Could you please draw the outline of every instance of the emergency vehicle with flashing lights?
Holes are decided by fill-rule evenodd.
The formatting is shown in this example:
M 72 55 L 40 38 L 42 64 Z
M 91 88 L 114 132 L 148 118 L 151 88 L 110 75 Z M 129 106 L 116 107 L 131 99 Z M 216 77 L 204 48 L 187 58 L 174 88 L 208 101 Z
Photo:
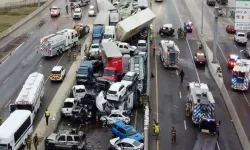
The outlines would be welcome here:
M 52 6 L 54 7 L 50 8 L 50 13 L 51 17 L 56 17 L 60 16 L 60 8 L 56 6 Z
M 66 75 L 66 69 L 62 66 L 54 66 L 51 72 L 50 76 L 50 80 L 53 81 L 63 81 Z
M 45 82 L 44 79 L 44 75 L 40 73 L 37 72 L 31 73 L 26 80 L 19 94 L 14 103 L 9 105 L 10 114 L 16 110 L 27 110 L 31 111 L 32 120 L 34 120 L 36 114 L 41 105 L 41 99 L 43 98 L 44 94 L 44 86 Z
M 237 60 L 232 72 L 231 84 L 231 88 L 235 90 L 245 91 L 248 90 L 249 86 L 249 81 L 250 77 L 249 79 L 250 71 L 250 60 L 244 59 L 239 59 Z
M 193 27 L 193 23 L 191 22 L 185 22 L 184 25 L 184 29 L 188 30 L 186 31 L 192 33 Z
M 206 63 L 206 57 L 204 52 L 199 50 L 200 51 L 197 51 L 194 55 L 194 60 L 195 64 L 198 64 L 196 65 L 200 64 L 205 65 Z
M 233 69 L 236 63 L 237 59 L 239 59 L 239 56 L 234 54 L 231 54 L 228 58 L 228 67 L 229 69 Z
M 193 124 L 200 124 L 201 121 L 204 120 L 210 119 L 214 119 L 215 115 L 214 109 L 215 107 L 215 101 L 212 94 L 209 89 L 207 84 L 202 83 L 190 82 L 188 86 L 188 90 L 189 94 L 188 95 L 188 101 L 191 105 L 191 115 Z
M 161 40 L 159 44 L 160 44 L 160 58 L 163 63 L 163 66 L 167 68 L 179 68 L 178 63 L 179 65 L 179 59 L 180 51 L 178 47 L 175 43 L 174 41 L 168 40 Z

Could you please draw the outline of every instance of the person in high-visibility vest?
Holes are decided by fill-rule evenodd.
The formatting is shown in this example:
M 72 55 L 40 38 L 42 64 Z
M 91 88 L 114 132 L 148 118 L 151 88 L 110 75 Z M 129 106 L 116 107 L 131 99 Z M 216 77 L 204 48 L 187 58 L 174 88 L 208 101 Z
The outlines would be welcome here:
M 3 121 L 2 117 L 0 117 L 0 127 L 2 125 Z
M 190 117 L 189 116 L 190 114 L 191 104 L 192 103 L 188 102 L 186 104 L 186 116 Z
M 156 121 L 155 125 L 154 130 L 155 128 L 155 132 L 156 140 L 159 140 L 160 127 L 158 123 Z
M 155 136 L 155 132 L 156 120 L 154 118 L 153 127 L 153 136 Z
M 46 125 L 48 125 L 49 117 L 50 117 L 50 113 L 46 108 L 45 115 L 46 121 Z
M 172 144 L 175 143 L 176 143 L 176 133 L 177 135 L 176 131 L 175 126 L 172 126 L 171 134 L 172 138 Z
M 73 55 L 74 59 L 75 61 L 76 59 L 77 55 L 78 54 L 74 51 Z
M 26 142 L 27 150 L 31 150 L 31 144 L 32 140 L 30 135 L 28 135 L 28 139 L 27 137 Z

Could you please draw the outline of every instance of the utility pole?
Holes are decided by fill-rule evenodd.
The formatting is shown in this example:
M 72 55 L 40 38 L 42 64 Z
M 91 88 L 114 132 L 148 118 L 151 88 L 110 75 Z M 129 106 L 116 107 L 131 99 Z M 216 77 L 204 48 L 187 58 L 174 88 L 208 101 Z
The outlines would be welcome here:
M 217 63 L 217 33 L 218 27 L 217 29 L 218 19 L 218 10 L 220 9 L 217 5 L 214 9 L 214 17 L 215 15 L 214 20 L 214 33 L 213 48 L 213 58 L 212 63 Z
M 201 35 L 203 35 L 203 19 L 204 15 L 203 17 L 204 13 L 204 5 L 203 0 L 201 1 L 202 3 L 202 12 L 201 25 Z
M 40 0 L 38 0 L 38 7 L 40 7 Z

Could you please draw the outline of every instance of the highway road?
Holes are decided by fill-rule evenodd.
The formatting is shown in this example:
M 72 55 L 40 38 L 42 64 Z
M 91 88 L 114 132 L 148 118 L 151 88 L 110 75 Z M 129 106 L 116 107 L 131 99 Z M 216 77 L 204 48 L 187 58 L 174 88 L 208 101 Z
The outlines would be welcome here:
M 61 16 L 58 18 L 51 18 L 49 14 L 49 8 L 43 11 L 42 13 L 14 32 L 11 35 L 0 41 L 0 45 L 5 45 L 1 50 L 7 51 L 11 47 L 16 47 L 10 56 L 5 59 L 1 61 L 0 70 L 0 94 L 1 98 L 0 105 L 1 110 L 0 114 L 5 119 L 9 116 L 8 105 L 14 102 L 21 89 L 21 87 L 27 78 L 30 73 L 37 71 L 44 74 L 46 82 L 45 89 L 45 95 L 42 101 L 42 106 L 35 120 L 35 127 L 40 120 L 43 116 L 45 110 L 49 105 L 61 83 L 51 83 L 48 79 L 51 69 L 56 65 L 63 65 L 68 71 L 72 63 L 73 62 L 68 62 L 66 54 L 56 57 L 49 59 L 43 59 L 41 55 L 39 50 L 40 38 L 54 32 L 58 29 L 59 30 L 67 28 L 72 28 L 76 24 L 82 23 L 91 25 L 94 19 L 95 18 L 88 18 L 87 8 L 83 8 L 83 15 L 82 19 L 77 21 L 73 21 L 72 16 L 65 16 L 65 1 L 56 0 L 52 5 L 55 5 L 61 8 Z M 24 41 L 19 45 L 14 45 L 17 44 L 12 42 L 7 45 L 6 43 L 11 39 L 19 35 L 23 37 L 25 36 L 25 40 L 19 39 Z M 45 21 L 45 24 L 39 28 L 36 26 L 38 19 L 37 17 L 41 18 L 42 16 Z
M 218 50 L 217 54 L 217 58 L 219 61 L 222 68 L 223 75 L 225 86 L 226 86 L 232 100 L 235 108 L 248 138 L 249 141 L 250 139 L 250 126 L 249 128 L 250 121 L 249 116 L 250 118 L 250 92 L 248 91 L 244 92 L 244 93 L 233 91 L 231 88 L 231 70 L 228 69 L 227 64 L 227 60 L 229 55 L 232 54 L 238 54 L 241 58 L 245 58 L 245 56 L 239 51 L 245 48 L 240 46 L 239 46 L 234 43 L 233 39 L 233 35 L 231 34 L 226 33 L 225 28 L 226 26 L 230 24 L 234 24 L 234 22 L 229 18 L 219 18 L 218 31 L 218 39 L 217 50 Z M 213 33 L 213 7 L 211 7 L 207 6 L 204 1 L 204 20 L 212 22 L 209 25 L 208 23 L 209 29 L 205 29 L 203 30 L 208 30 Z M 207 43 L 211 50 L 213 47 L 213 42 L 212 44 L 213 37 L 209 37 Z M 228 6 L 233 7 L 235 7 L 235 0 L 229 0 L 229 2 Z M 196 4 L 201 7 L 201 1 L 197 0 L 195 0 Z M 200 10 L 201 12 L 201 8 L 199 6 Z
M 154 119 L 158 120 L 161 128 L 160 136 L 160 140 L 156 142 L 155 137 L 152 136 L 152 127 L 150 130 L 150 140 L 153 144 L 150 144 L 150 149 L 154 150 L 177 149 L 192 149 L 196 140 L 197 130 L 192 124 L 191 119 L 185 116 L 185 104 L 187 93 L 186 89 L 189 82 L 200 82 L 208 84 L 211 92 L 212 92 L 216 103 L 215 111 L 217 120 L 221 120 L 222 123 L 220 127 L 220 137 L 217 146 L 217 150 L 229 150 L 242 149 L 235 130 L 228 112 L 218 88 L 208 70 L 207 67 L 203 68 L 197 67 L 194 66 L 192 56 L 197 49 L 197 41 L 198 39 L 196 31 L 187 35 L 187 40 L 179 40 L 175 38 L 164 38 L 174 40 L 181 50 L 180 59 L 179 71 L 173 70 L 165 69 L 162 64 L 159 57 L 159 52 L 156 52 L 156 57 L 151 56 L 151 71 L 156 77 L 151 79 L 151 89 L 150 93 L 152 106 L 151 117 L 151 124 Z M 169 0 L 162 3 L 157 3 L 153 2 L 153 10 L 157 16 L 154 22 L 154 34 L 155 36 L 154 41 L 157 45 L 161 39 L 157 33 L 161 25 L 168 23 L 173 24 L 175 29 L 182 27 L 184 22 L 190 20 L 189 13 L 187 12 L 182 0 Z M 172 124 L 176 126 L 177 132 L 177 143 L 173 145 L 171 143 L 171 137 L 170 133 Z M 184 83 L 180 84 L 180 79 L 178 73 L 182 68 L 185 72 Z

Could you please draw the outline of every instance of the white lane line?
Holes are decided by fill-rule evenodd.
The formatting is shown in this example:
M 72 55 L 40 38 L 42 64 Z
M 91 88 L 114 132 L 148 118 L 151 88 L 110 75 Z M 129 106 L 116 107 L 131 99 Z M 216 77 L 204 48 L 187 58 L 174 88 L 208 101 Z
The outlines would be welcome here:
M 235 48 L 239 48 L 235 45 L 234 43 Z
M 10 57 L 10 55 L 8 55 L 6 59 L 1 63 L 1 65 L 5 63 Z
M 219 44 L 217 43 L 219 49 L 222 54 L 223 57 L 226 62 L 227 62 L 227 58 L 224 54 Z
M 9 77 L 5 79 L 3 83 L 4 85 L 6 83 L 9 78 Z
M 5 108 L 10 104 L 11 100 L 9 100 L 7 104 L 6 103 Z
M 21 64 L 22 64 L 26 61 L 24 59 Z
M 176 74 L 178 77 L 178 70 L 176 70 Z
M 24 43 L 20 43 L 22 44 L 18 46 L 12 53 L 13 54 L 26 42 L 22 42 Z
M 182 98 L 182 94 L 180 90 L 179 95 L 180 93 L 180 98 Z
M 177 8 L 177 6 L 175 0 L 173 0 L 174 5 L 178 16 L 179 20 L 182 26 L 184 24 L 181 19 L 180 16 L 180 14 Z M 197 69 L 195 66 L 195 63 L 193 59 L 192 60 L 195 70 L 198 82 L 200 83 L 200 80 Z M 193 57 L 193 56 L 190 45 L 187 38 L 186 39 L 186 40 L 188 47 L 191 57 L 192 59 Z
M 36 45 L 35 49 L 39 46 L 37 45 Z
M 184 127 L 186 131 L 187 129 L 187 128 L 185 120 L 184 121 Z
M 43 58 L 39 63 L 39 65 L 43 62 Z
M 55 66 L 57 66 L 59 64 L 63 57 L 65 53 L 63 53 L 63 54 Z M 45 85 L 49 79 L 49 75 L 45 82 Z
M 174 105 L 174 107 L 179 108 L 177 105 Z
M 217 149 L 220 150 L 220 147 L 218 142 L 217 140 L 216 146 L 217 144 Z

